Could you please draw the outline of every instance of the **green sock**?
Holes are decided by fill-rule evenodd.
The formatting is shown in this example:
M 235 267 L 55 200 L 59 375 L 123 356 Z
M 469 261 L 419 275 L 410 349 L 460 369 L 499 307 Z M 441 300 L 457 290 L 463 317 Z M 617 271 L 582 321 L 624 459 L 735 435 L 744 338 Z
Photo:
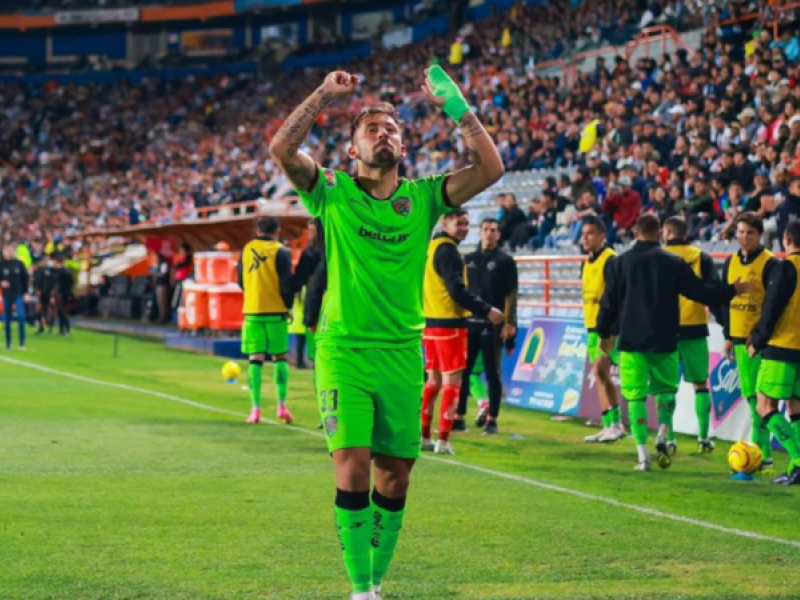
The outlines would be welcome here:
M 276 389 L 278 402 L 282 405 L 286 403 L 288 391 L 289 372 L 287 362 L 284 360 L 278 360 L 274 362 L 273 369 L 274 381 Z
M 248 376 L 249 390 L 251 402 L 254 407 L 261 407 L 262 368 L 262 361 L 251 361 L 248 367 Z
M 372 577 L 374 586 L 380 586 L 393 558 L 402 526 L 405 512 L 405 499 L 397 500 L 385 498 L 374 489 L 372 497 L 373 522 L 372 545 L 373 550 L 372 559 Z
M 646 398 L 629 401 L 629 411 L 630 425 L 633 436 L 637 445 L 643 445 L 647 443 L 647 426 L 648 420 L 647 413 Z
M 792 464 L 800 465 L 800 444 L 798 444 L 791 426 L 779 412 L 776 411 L 764 418 L 768 428 L 783 446 L 790 456 Z
M 372 578 L 372 566 L 371 547 L 372 529 L 369 525 L 372 521 L 372 510 L 369 506 L 369 492 L 343 492 L 337 489 L 337 505 L 342 494 L 346 495 L 357 500 L 359 504 L 366 502 L 368 506 L 355 510 L 351 510 L 335 505 L 335 523 L 347 574 L 352 586 L 354 593 L 362 593 L 371 591 L 373 585 Z
M 622 425 L 621 407 L 619 404 L 615 406 L 610 410 L 611 417 L 611 421 L 612 425 Z
M 695 394 L 695 407 L 698 423 L 698 438 L 702 440 L 707 440 L 709 435 L 711 403 L 710 395 L 707 389 L 697 390 Z
M 612 422 L 611 419 L 611 414 L 609 410 L 605 410 L 607 411 L 603 411 L 601 418 L 602 424 L 604 428 L 609 428 Z
M 473 399 L 478 400 L 484 399 L 488 397 L 488 394 L 486 386 L 480 374 L 472 374 L 470 377 L 470 395 Z
M 800 445 L 800 415 L 791 415 L 790 418 L 791 427 L 793 431 L 795 437 L 795 441 Z
M 755 396 L 748 398 L 752 421 L 752 432 L 751 441 L 760 447 L 763 461 L 772 461 L 771 435 L 762 418 L 757 411 L 757 398 Z
M 659 426 L 663 425 L 666 427 L 667 439 L 673 442 L 676 438 L 673 426 L 673 418 L 676 406 L 674 394 L 660 394 L 656 396 L 656 402 L 658 421 Z

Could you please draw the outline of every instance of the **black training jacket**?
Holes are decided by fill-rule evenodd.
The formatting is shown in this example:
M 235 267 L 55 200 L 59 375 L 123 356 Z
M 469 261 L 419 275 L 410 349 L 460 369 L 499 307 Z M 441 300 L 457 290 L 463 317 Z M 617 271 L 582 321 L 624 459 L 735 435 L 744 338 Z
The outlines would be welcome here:
M 517 321 L 518 272 L 516 263 L 512 257 L 498 248 L 488 251 L 484 251 L 479 248 L 477 251 L 467 254 L 465 258 L 467 269 L 467 275 L 468 289 L 473 295 L 504 312 L 506 323 L 516 326 Z M 468 320 L 475 322 L 488 322 L 485 317 L 474 315 Z
M 9 287 L 2 287 L 2 296 L 10 299 L 14 299 L 27 293 L 28 289 L 28 273 L 24 263 L 17 259 L 6 260 L 0 258 L 0 282 L 8 282 Z
M 615 258 L 601 303 L 597 329 L 601 338 L 608 338 L 612 333 L 612 325 L 619 320 L 618 347 L 620 351 L 663 353 L 676 351 L 679 337 L 679 295 L 707 305 L 722 305 L 735 295 L 734 286 L 721 283 L 709 285 L 696 276 L 689 265 L 681 258 L 663 250 L 658 243 L 637 241 L 630 250 Z
M 469 311 L 474 315 L 485 317 L 491 309 L 493 305 L 479 298 L 466 287 L 464 280 L 464 260 L 456 245 L 444 243 L 436 248 L 433 258 L 433 269 L 442 278 L 445 288 L 456 304 Z M 433 323 L 434 319 L 426 319 L 427 327 L 434 327 L 439 326 Z M 433 237 L 448 236 L 445 232 Z

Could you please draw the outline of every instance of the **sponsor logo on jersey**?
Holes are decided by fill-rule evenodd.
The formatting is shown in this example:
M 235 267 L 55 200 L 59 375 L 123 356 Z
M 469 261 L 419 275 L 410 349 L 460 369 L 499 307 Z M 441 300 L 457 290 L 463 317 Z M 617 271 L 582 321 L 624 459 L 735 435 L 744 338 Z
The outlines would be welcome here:
M 336 183 L 336 179 L 335 172 L 326 168 L 324 171 L 325 185 L 329 188 L 335 187 Z
M 394 211 L 399 215 L 404 217 L 409 215 L 411 211 L 411 203 L 409 197 L 399 197 L 392 200 L 391 204 Z
M 385 243 L 390 243 L 390 244 L 403 242 L 407 240 L 410 234 L 386 235 L 379 232 L 371 231 L 362 226 L 359 228 L 359 236 L 364 237 Z
M 252 272 L 258 269 L 262 263 L 266 261 L 268 257 L 265 255 L 263 256 L 258 253 L 255 248 L 251 248 L 252 258 L 253 256 L 253 261 L 249 267 L 248 272 Z

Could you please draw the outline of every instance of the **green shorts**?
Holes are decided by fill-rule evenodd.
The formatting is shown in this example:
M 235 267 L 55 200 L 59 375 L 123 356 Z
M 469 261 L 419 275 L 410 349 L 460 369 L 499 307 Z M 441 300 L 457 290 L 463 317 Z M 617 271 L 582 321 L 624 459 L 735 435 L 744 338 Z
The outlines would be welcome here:
M 472 375 L 479 375 L 484 373 L 485 369 L 483 357 L 483 353 L 484 352 L 480 351 L 477 356 L 472 371 Z
M 597 332 L 589 331 L 591 332 L 587 332 L 587 350 L 590 364 L 596 363 L 602 355 L 600 348 L 600 338 Z M 609 358 L 612 364 L 619 365 L 620 354 L 615 343 L 615 344 L 609 355 Z
M 743 344 L 734 344 L 734 354 L 738 372 L 742 397 L 746 399 L 754 397 L 756 393 L 756 386 L 761 360 L 759 353 L 754 358 L 750 358 L 747 346 Z
M 288 325 L 286 317 L 282 315 L 256 316 L 246 314 L 242 327 L 241 353 L 245 355 L 249 355 L 265 353 L 272 356 L 286 354 L 289 349 Z
M 757 391 L 774 400 L 800 399 L 800 364 L 774 360 L 763 358 L 760 363 L 757 380 Z
M 369 447 L 374 454 L 416 460 L 420 454 L 421 430 L 421 400 L 424 382 L 423 377 L 424 370 L 421 344 L 410 348 L 392 349 L 352 348 L 327 343 L 318 345 L 316 352 L 315 374 L 319 409 L 330 452 L 351 447 Z
M 679 374 L 679 360 L 677 352 L 667 353 L 646 353 L 621 351 L 620 356 L 620 374 L 622 395 L 627 401 L 644 399 L 649 394 L 655 395 L 659 394 L 676 393 Z
M 709 375 L 709 348 L 707 338 L 698 338 L 694 339 L 678 340 L 678 351 L 681 362 L 683 366 L 683 376 L 684 380 L 690 383 L 707 383 Z

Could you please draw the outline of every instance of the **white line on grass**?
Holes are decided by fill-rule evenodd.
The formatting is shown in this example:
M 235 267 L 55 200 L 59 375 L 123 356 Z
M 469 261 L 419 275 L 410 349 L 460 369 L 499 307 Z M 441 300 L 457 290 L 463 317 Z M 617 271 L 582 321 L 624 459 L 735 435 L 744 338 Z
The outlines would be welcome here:
M 711 522 L 678 515 L 642 506 L 626 503 L 610 498 L 538 481 L 530 478 L 453 460 L 440 458 L 429 455 L 422 455 L 425 459 L 481 473 L 550 491 L 566 494 L 571 496 L 637 512 L 650 516 L 665 519 L 744 538 L 771 542 L 800 549 L 800 541 L 789 540 L 761 534 L 745 530 L 723 526 Z M 212 412 L 239 417 L 244 416 L 237 412 L 208 405 L 170 394 L 124 384 L 100 380 L 57 370 L 0 355 L 0 360 L 12 364 L 96 385 L 114 388 L 160 398 Z M 320 438 L 326 437 L 322 433 L 297 427 L 287 429 Z M 268 425 L 280 425 L 277 421 L 261 420 Z

